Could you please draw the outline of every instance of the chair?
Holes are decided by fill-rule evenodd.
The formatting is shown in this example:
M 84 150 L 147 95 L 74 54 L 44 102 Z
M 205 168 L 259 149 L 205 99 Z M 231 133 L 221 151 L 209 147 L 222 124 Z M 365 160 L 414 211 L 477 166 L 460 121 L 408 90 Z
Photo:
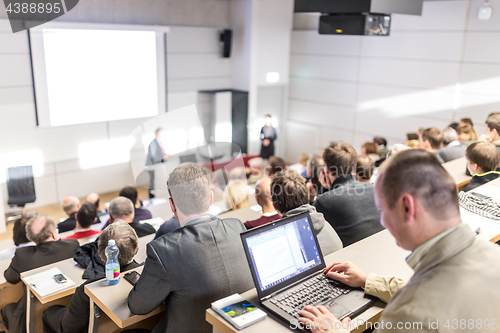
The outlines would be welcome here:
M 12 167 L 7 169 L 7 178 L 8 200 L 8 205 L 13 206 L 24 207 L 28 203 L 35 202 L 36 198 L 34 183 L 34 179 L 32 166 L 21 166 L 17 167 Z

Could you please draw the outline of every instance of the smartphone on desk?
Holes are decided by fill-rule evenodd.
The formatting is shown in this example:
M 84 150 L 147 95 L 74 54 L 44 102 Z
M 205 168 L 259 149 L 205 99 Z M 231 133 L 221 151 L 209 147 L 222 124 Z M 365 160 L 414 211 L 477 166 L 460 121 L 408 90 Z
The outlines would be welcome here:
M 130 271 L 132 272 L 127 273 L 123 276 L 126 281 L 127 281 L 134 286 L 136 284 L 140 277 L 140 274 L 135 271 Z
M 56 282 L 60 284 L 64 283 L 68 282 L 67 281 L 66 277 L 62 274 L 58 274 L 54 275 L 54 278 Z

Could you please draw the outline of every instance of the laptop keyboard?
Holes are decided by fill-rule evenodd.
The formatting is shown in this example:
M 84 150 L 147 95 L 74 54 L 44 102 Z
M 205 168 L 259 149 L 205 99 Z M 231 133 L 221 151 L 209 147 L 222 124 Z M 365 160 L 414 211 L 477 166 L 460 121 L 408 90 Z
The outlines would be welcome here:
M 299 312 L 307 305 L 315 305 L 329 301 L 327 305 L 334 303 L 333 299 L 348 293 L 350 288 L 344 288 L 333 285 L 323 273 L 305 282 L 297 287 L 277 295 L 270 299 L 270 301 L 284 311 L 296 318 L 300 317 Z

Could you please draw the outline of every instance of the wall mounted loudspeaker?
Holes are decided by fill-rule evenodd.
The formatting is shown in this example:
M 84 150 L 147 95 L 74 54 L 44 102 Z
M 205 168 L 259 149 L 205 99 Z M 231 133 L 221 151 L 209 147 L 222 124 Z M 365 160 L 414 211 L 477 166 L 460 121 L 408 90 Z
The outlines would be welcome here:
M 222 54 L 224 58 L 229 58 L 231 54 L 232 33 L 232 30 L 226 29 L 221 32 L 220 37 L 220 41 L 222 45 Z

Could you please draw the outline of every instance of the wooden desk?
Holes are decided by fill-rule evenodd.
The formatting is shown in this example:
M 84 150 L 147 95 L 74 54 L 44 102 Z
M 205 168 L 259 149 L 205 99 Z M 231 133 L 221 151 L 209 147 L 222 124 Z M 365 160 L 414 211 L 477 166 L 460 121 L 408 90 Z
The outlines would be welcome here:
M 146 260 L 147 256 L 147 251 L 146 253 L 147 248 L 147 244 L 153 240 L 155 235 L 156 234 L 152 234 L 139 238 L 139 248 L 138 252 L 135 257 L 135 261 L 138 263 L 142 263 Z
M 479 236 L 484 236 L 484 238 L 492 242 L 496 243 L 500 238 L 500 221 L 495 221 L 479 216 L 474 216 L 475 214 L 469 212 L 465 212 L 462 219 L 464 223 L 469 224 L 473 230 L 479 226 L 481 227 L 481 230 Z M 491 197 L 494 202 L 500 203 L 500 178 L 498 178 L 472 190 L 474 192 L 485 195 Z M 483 227 L 484 222 L 488 224 L 488 226 Z M 474 221 L 468 221 L 469 218 Z M 461 208 L 461 212 L 465 209 Z M 472 223 L 475 221 L 477 223 Z
M 244 223 L 248 221 L 257 219 L 261 217 L 262 213 L 256 211 L 249 207 L 245 207 L 247 208 L 242 208 L 237 210 L 226 212 L 218 215 L 217 217 L 221 219 L 228 218 L 235 218 L 239 219 L 242 223 Z
M 396 276 L 408 280 L 413 274 L 413 270 L 407 265 L 405 258 L 411 253 L 398 247 L 393 236 L 386 229 L 378 233 L 331 254 L 325 257 L 326 266 L 338 261 L 349 261 L 353 262 L 362 270 L 366 273 L 374 273 L 382 275 Z M 267 316 L 266 319 L 239 332 L 252 333 L 270 332 L 277 333 L 290 331 L 286 326 Z M 234 333 L 238 331 L 228 323 L 211 309 L 207 309 L 206 314 L 206 320 L 223 333 Z M 359 319 L 369 322 L 375 322 L 378 320 L 385 304 L 379 300 L 375 305 L 356 317 L 355 322 Z M 246 299 L 256 305 L 260 305 L 256 290 L 253 289 L 241 295 Z M 366 329 L 364 324 L 351 332 L 361 332 Z
M 464 187 L 468 185 L 472 177 L 465 174 L 466 170 L 466 159 L 467 158 L 463 157 L 458 159 L 442 164 L 446 171 L 452 176 L 459 191 L 463 189 Z
M 74 287 L 46 297 L 42 297 L 33 290 L 32 287 L 25 283 L 27 295 L 27 309 L 26 316 L 28 333 L 37 332 L 41 332 L 43 327 L 42 322 L 42 315 L 43 311 L 50 306 L 57 304 L 68 305 L 70 301 L 70 296 L 74 294 L 76 287 L 80 285 L 85 281 L 82 277 L 84 270 L 76 265 L 78 264 L 71 258 L 59 262 L 21 273 L 21 278 L 24 283 L 26 278 L 53 268 L 57 268 L 67 277 L 76 283 Z
M 103 311 L 118 327 L 122 329 L 164 312 L 166 308 L 164 304 L 147 315 L 133 315 L 128 307 L 127 300 L 129 294 L 132 289 L 132 285 L 122 278 L 125 273 L 121 273 L 121 278 L 119 283 L 113 286 L 109 286 L 105 279 L 94 282 L 85 286 L 85 293 L 90 297 L 90 314 L 89 333 L 97 332 L 99 313 L 99 309 Z M 143 267 L 133 269 L 139 273 L 142 273 Z

